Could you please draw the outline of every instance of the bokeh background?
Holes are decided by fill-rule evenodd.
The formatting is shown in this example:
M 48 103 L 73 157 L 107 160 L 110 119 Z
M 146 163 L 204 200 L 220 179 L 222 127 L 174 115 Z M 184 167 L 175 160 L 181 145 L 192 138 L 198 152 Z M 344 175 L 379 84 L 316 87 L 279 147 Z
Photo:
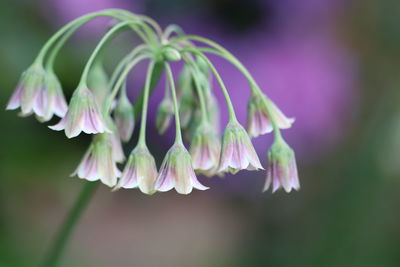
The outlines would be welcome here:
M 294 193 L 261 193 L 264 177 L 264 172 L 244 172 L 224 178 L 199 179 L 213 188 L 205 192 L 195 192 L 188 196 L 181 196 L 173 192 L 146 196 L 135 190 L 126 190 L 112 193 L 104 185 L 100 187 L 78 225 L 63 256 L 60 266 L 330 266 L 400 266 L 400 74 L 400 29 L 398 25 L 400 2 L 396 0 L 177 0 L 17 0 L 0 0 L 0 106 L 5 107 L 22 71 L 29 66 L 41 46 L 61 25 L 84 13 L 110 7 L 124 8 L 153 17 L 164 26 L 174 22 L 181 25 L 186 32 L 204 35 L 221 43 L 245 63 L 268 95 L 290 116 L 297 117 L 292 129 L 284 131 L 284 136 L 296 151 L 302 190 Z M 90 141 L 87 135 L 68 141 L 62 133 L 52 131 L 32 118 L 19 118 L 16 112 L 1 111 L 0 116 L 0 266 L 39 266 L 59 226 L 83 185 L 83 181 L 69 176 L 76 166 Z M 104 22 L 95 22 L 82 29 L 65 48 L 57 63 L 57 70 L 68 96 L 75 87 L 85 60 L 104 31 Z M 248 90 L 245 81 L 233 68 L 217 58 L 213 58 L 232 94 L 241 122 L 245 124 Z M 149 145 L 159 164 L 172 141 L 171 132 L 162 138 L 155 133 L 154 118 L 157 103 L 163 95 L 161 86 L 152 99 Z M 118 55 L 136 41 L 127 37 L 116 42 L 109 55 L 110 66 L 118 60 Z M 256 139 L 255 144 L 264 165 L 272 137 L 264 136 Z M 132 76 L 129 87 L 132 92 L 141 86 L 141 75 Z M 226 124 L 226 112 L 222 113 L 221 128 Z M 127 147 L 127 153 L 134 144 L 133 140 Z

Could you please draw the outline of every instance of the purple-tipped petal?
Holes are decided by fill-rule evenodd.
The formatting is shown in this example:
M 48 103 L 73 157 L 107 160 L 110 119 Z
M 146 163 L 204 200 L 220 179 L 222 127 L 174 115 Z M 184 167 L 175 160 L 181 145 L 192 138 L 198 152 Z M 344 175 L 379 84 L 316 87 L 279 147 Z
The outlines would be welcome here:
M 7 105 L 6 110 L 14 110 L 20 107 L 21 103 L 22 92 L 23 90 L 23 85 L 21 84 L 19 84 L 16 89 L 13 93 Z
M 100 113 L 94 96 L 89 89 L 84 87 L 79 87 L 74 93 L 71 99 L 70 103 L 69 108 L 65 116 L 59 123 L 54 126 L 49 128 L 56 130 L 60 130 L 64 129 L 67 137 L 70 138 L 74 137 L 78 135 L 82 132 L 89 134 L 106 133 L 111 133 L 107 126 L 101 113 Z
M 148 194 L 153 194 L 155 191 L 155 182 L 157 175 L 157 171 L 155 161 L 153 157 L 148 150 L 146 146 L 142 145 L 138 145 L 131 153 L 120 180 L 117 185 L 115 189 L 124 188 L 134 188 L 138 187 L 143 193 Z
M 254 170 L 263 169 L 253 146 L 249 137 L 246 132 L 241 125 L 237 122 L 230 122 L 227 126 L 224 133 L 222 145 L 222 150 L 220 158 L 220 162 L 218 172 L 226 172 L 228 171 L 234 173 L 244 169 L 250 170 Z
M 248 103 L 247 129 L 250 137 L 255 137 L 272 132 L 273 130 L 272 124 L 270 116 L 275 120 L 277 126 L 281 129 L 285 129 L 290 128 L 295 119 L 289 118 L 285 116 L 282 112 L 272 101 L 268 99 L 264 96 L 256 93 L 252 93 Z
M 204 186 L 198 181 L 193 169 L 191 160 L 189 152 L 180 144 L 174 144 L 167 153 L 164 159 L 157 178 L 155 186 L 156 190 L 163 192 L 168 191 L 174 188 L 180 194 L 187 194 L 191 193 L 192 189 L 195 188 L 201 190 L 205 190 L 209 188 Z
M 295 156 L 293 150 L 283 141 L 284 140 L 280 138 L 275 141 L 268 153 L 268 166 L 266 174 L 266 179 L 263 191 L 267 191 L 272 183 L 272 193 L 276 192 L 278 189 L 282 188 L 288 193 L 292 191 L 292 189 L 299 190 L 300 188 L 296 163 Z
M 106 136 L 108 134 L 100 134 L 95 136 L 88 150 L 85 154 L 81 162 L 77 168 L 73 175 L 77 175 L 79 178 L 84 179 L 91 181 L 95 181 L 100 180 L 104 184 L 111 187 L 115 186 L 117 182 L 117 178 L 121 175 L 121 173 L 116 166 L 116 162 L 113 160 L 112 151 L 112 147 L 109 140 L 110 138 Z

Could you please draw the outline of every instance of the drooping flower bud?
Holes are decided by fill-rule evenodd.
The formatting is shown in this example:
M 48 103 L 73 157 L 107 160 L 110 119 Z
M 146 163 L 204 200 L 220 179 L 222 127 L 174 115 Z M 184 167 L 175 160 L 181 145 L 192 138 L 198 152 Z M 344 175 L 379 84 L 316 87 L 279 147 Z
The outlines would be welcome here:
M 73 176 L 77 175 L 80 178 L 85 179 L 89 181 L 95 181 L 100 180 L 104 184 L 110 187 L 115 186 L 117 182 L 117 178 L 120 176 L 120 172 L 117 167 L 114 158 L 113 159 L 112 145 L 108 136 L 106 136 L 110 134 L 98 134 L 93 137 L 93 140 L 89 148 L 83 158 L 81 162 L 76 170 L 72 175 Z
M 218 168 L 221 146 L 218 136 L 208 123 L 202 123 L 197 129 L 195 133 L 189 150 L 192 158 L 193 168 L 203 174 L 211 174 Z
M 172 117 L 174 114 L 174 109 L 172 99 L 169 97 L 165 96 L 163 100 L 161 102 L 158 107 L 156 118 L 156 128 L 157 130 L 160 135 L 165 133 L 165 132 L 168 128 L 171 122 Z
M 71 138 L 79 135 L 82 131 L 88 134 L 94 134 L 98 133 L 111 132 L 107 127 L 103 117 L 99 110 L 95 97 L 89 89 L 85 87 L 78 87 L 73 94 L 69 105 L 68 110 L 64 118 L 57 124 L 53 126 L 48 127 L 56 131 L 65 130 L 66 137 Z
M 101 57 L 100 59 L 96 60 L 92 67 L 91 68 L 88 77 L 88 85 L 91 89 L 99 105 L 103 105 L 106 101 L 111 89 L 108 85 L 109 79 L 107 74 L 102 63 Z
M 128 159 L 127 163 L 119 181 L 115 189 L 124 188 L 134 188 L 138 187 L 143 193 L 151 195 L 155 192 L 155 181 L 157 177 L 157 170 L 154 158 L 153 158 L 146 145 L 138 145 L 131 153 Z
M 196 56 L 196 64 L 201 72 L 205 75 L 208 75 L 209 71 L 209 66 L 205 60 L 200 56 Z
M 114 111 L 114 117 L 119 133 L 120 137 L 122 141 L 127 142 L 129 141 L 133 133 L 134 127 L 134 109 L 125 92 L 125 90 L 122 90 L 121 92 Z
M 166 155 L 161 166 L 158 176 L 156 180 L 156 184 L 155 188 L 159 191 L 164 192 L 168 191 L 174 188 L 178 193 L 183 194 L 190 194 L 193 188 L 200 190 L 204 190 L 209 189 L 199 182 L 193 169 L 192 164 L 191 158 L 189 153 L 184 146 L 176 142 L 169 150 Z
M 177 92 L 177 97 L 180 99 L 179 104 L 179 114 L 181 126 L 183 129 L 187 128 L 192 118 L 196 105 L 196 97 L 194 93 L 193 83 L 190 71 L 188 67 L 184 67 L 180 74 Z
M 24 73 L 6 108 L 8 110 L 13 110 L 21 107 L 21 112 L 22 116 L 27 116 L 33 113 L 37 116 L 40 121 L 49 121 L 55 113 L 58 117 L 63 117 L 67 111 L 67 106 L 59 81 L 53 72 L 47 72 L 41 67 L 33 65 Z
M 245 169 L 250 170 L 254 170 L 263 169 L 255 150 L 247 133 L 243 127 L 236 121 L 230 121 L 225 130 L 222 141 L 222 148 L 219 166 L 219 172 L 226 172 L 228 171 L 234 174 L 241 170 Z
M 282 138 L 278 138 L 273 144 L 270 149 L 268 153 L 268 162 L 266 176 L 266 180 L 263 191 L 267 191 L 272 184 L 272 192 L 278 191 L 277 190 L 282 187 L 288 194 L 292 189 L 299 190 L 300 188 L 298 174 L 294 152 Z
M 114 161 L 118 163 L 123 163 L 125 160 L 125 156 L 122 145 L 119 132 L 117 127 L 115 123 L 112 119 L 110 115 L 105 115 L 104 117 L 106 124 L 107 128 L 112 132 L 107 134 L 106 135 L 106 139 L 107 137 L 112 147 L 112 152 Z
M 211 89 L 207 90 L 205 90 L 206 102 L 207 103 L 208 119 L 213 128 L 216 133 L 220 133 L 220 114 L 219 105 L 217 100 L 215 96 L 211 91 Z
M 282 112 L 272 101 L 268 99 L 264 96 L 259 94 L 252 93 L 248 103 L 248 110 L 247 129 L 250 137 L 256 137 L 260 135 L 272 132 L 273 129 L 270 117 L 267 109 L 269 108 L 271 115 L 280 129 L 285 129 L 290 128 L 295 119 L 286 117 Z
M 168 61 L 172 62 L 179 61 L 183 58 L 182 57 L 178 50 L 175 49 L 175 48 L 167 46 L 166 46 L 162 48 L 162 54 L 165 60 Z

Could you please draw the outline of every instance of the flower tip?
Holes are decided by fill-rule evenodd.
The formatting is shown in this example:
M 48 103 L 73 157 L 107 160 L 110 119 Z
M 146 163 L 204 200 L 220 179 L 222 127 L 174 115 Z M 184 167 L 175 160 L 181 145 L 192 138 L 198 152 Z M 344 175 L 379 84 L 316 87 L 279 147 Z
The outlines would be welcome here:
M 9 102 L 5 108 L 5 110 L 14 110 L 18 108 L 20 106 L 14 103 Z

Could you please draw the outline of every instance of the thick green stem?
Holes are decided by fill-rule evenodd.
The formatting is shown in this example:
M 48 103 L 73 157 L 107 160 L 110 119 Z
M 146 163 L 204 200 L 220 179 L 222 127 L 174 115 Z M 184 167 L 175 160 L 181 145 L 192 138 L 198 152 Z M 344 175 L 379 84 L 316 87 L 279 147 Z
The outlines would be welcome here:
M 146 79 L 144 88 L 142 113 L 140 131 L 138 144 L 141 145 L 145 145 L 146 126 L 147 116 L 148 103 L 151 79 L 153 71 L 154 65 L 154 61 L 150 62 L 150 63 L 148 67 Z
M 179 114 L 179 110 L 177 98 L 176 93 L 175 84 L 171 68 L 168 63 L 165 63 L 167 78 L 169 82 L 172 95 L 174 107 L 175 117 L 176 135 L 175 139 L 175 143 L 178 144 L 183 145 L 183 141 L 181 131 Z
M 89 203 L 99 183 L 95 182 L 86 182 L 83 187 L 74 205 L 70 211 L 64 222 L 61 227 L 55 239 L 47 258 L 43 265 L 45 267 L 52 267 L 56 266 L 59 259 L 70 237 L 71 233 L 76 225 L 83 211 Z

